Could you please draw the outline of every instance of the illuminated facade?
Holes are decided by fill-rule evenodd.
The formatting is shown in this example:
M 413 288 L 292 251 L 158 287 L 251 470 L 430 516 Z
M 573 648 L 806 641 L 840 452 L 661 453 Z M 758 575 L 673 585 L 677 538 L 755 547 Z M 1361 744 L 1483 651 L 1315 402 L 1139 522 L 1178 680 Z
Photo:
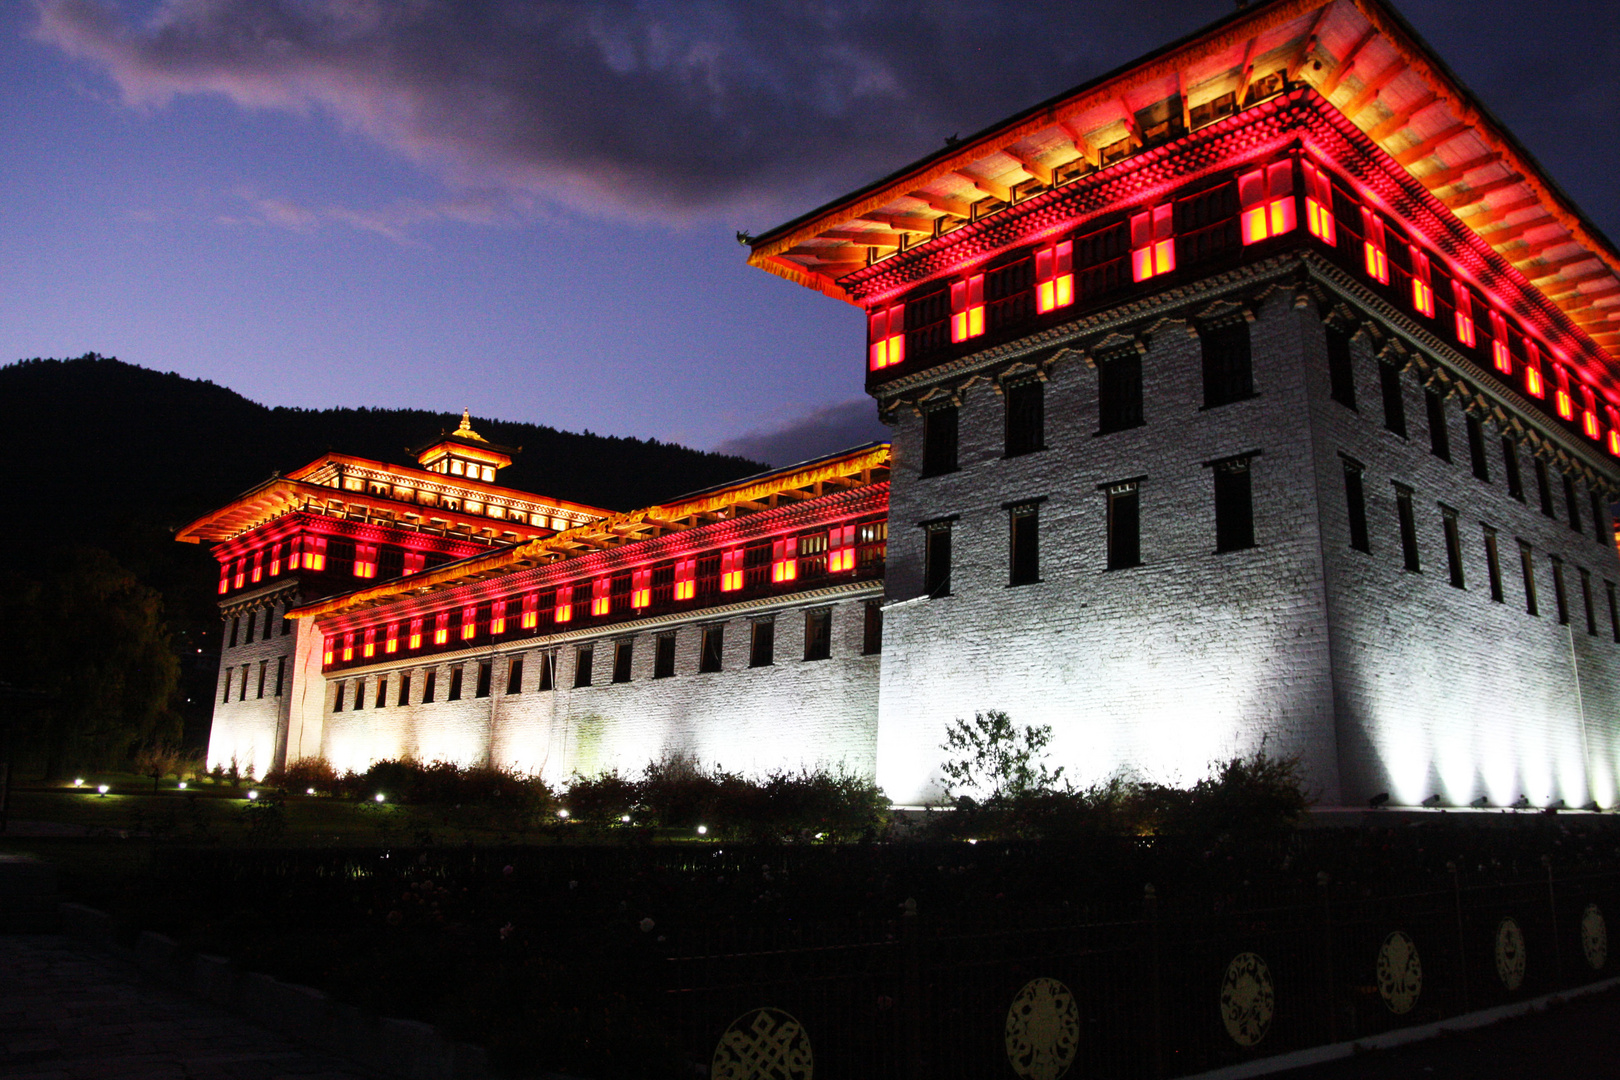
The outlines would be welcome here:
M 1620 774 L 1620 576 L 1608 510 L 1620 484 L 1620 256 L 1380 0 L 1277 0 L 1244 8 L 1202 32 L 1010 119 L 752 241 L 752 264 L 863 309 L 868 329 L 867 386 L 895 430 L 877 780 L 900 803 L 929 798 L 945 721 L 988 707 L 1053 727 L 1055 758 L 1083 783 L 1123 770 L 1157 780 L 1196 780 L 1210 760 L 1259 748 L 1300 755 L 1325 803 L 1353 805 L 1385 792 L 1396 805 L 1615 805 Z

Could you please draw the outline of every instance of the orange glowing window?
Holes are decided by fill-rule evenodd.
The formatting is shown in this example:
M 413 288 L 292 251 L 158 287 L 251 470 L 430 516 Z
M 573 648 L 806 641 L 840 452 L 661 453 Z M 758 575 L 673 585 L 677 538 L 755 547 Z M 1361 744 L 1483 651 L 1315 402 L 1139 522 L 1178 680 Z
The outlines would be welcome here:
M 951 303 L 952 307 L 951 334 L 954 343 L 980 336 L 985 332 L 984 276 L 981 272 L 951 285 Z
M 354 575 L 363 578 L 372 578 L 376 576 L 377 568 L 378 547 L 375 545 L 357 544 L 355 548 Z
M 1138 282 L 1175 270 L 1175 252 L 1173 232 L 1172 204 L 1165 204 L 1131 216 L 1131 232 L 1133 279 Z
M 1361 211 L 1363 222 L 1365 269 L 1369 276 L 1383 284 L 1389 284 L 1389 271 L 1384 222 L 1377 214 L 1363 207 Z
M 264 561 L 264 552 L 262 549 L 254 552 L 252 559 L 251 580 L 255 583 L 259 582 L 263 579 Z
M 354 655 L 355 635 L 353 632 L 348 632 L 343 636 L 342 659 L 346 662 L 352 660 Z
M 1456 337 L 1460 343 L 1471 348 L 1476 345 L 1476 333 L 1472 310 L 1472 301 L 1470 292 L 1460 280 L 1452 279 L 1452 286 L 1455 312 L 1454 316 Z
M 1330 247 L 1336 246 L 1336 223 L 1333 212 L 1333 194 L 1331 182 L 1325 173 L 1310 163 L 1305 163 L 1303 167 L 1306 185 L 1306 212 L 1307 226 L 1310 233 Z
M 473 606 L 469 606 L 462 609 L 460 635 L 462 640 L 470 640 L 476 635 L 476 621 L 477 609 Z
M 1595 395 L 1591 388 L 1583 384 L 1581 390 L 1584 407 L 1582 413 L 1582 430 L 1587 437 L 1596 440 L 1601 439 L 1602 434 L 1596 410 L 1596 402 Z
M 652 572 L 650 568 L 636 570 L 632 571 L 631 606 L 635 609 L 642 609 L 650 606 Z
M 1037 249 L 1035 256 L 1036 306 L 1038 313 L 1046 313 L 1072 304 L 1074 300 L 1074 279 L 1072 267 L 1072 241 L 1062 241 Z
M 560 624 L 570 622 L 572 618 L 572 586 L 563 586 L 555 592 L 554 621 Z
M 674 589 L 674 599 L 678 601 L 691 600 L 695 595 L 695 580 L 696 558 L 678 559 L 675 566 Z
M 286 542 L 280 542 L 271 546 L 271 559 L 269 569 L 270 577 L 280 576 Z
M 1238 179 L 1241 214 L 1240 218 L 1242 243 L 1252 244 L 1293 230 L 1297 223 L 1293 195 L 1292 162 L 1282 161 L 1241 174 Z
M 385 653 L 392 654 L 398 652 L 400 622 L 387 623 L 384 649 Z
M 422 644 L 422 638 L 424 627 L 425 618 L 414 618 L 410 621 L 407 647 L 412 650 L 420 648 Z
M 497 600 L 492 604 L 489 630 L 491 635 L 500 635 L 505 633 L 507 617 L 507 601 Z
M 328 634 L 324 639 L 323 663 L 330 666 L 334 661 L 334 637 Z
M 1496 369 L 1503 374 L 1511 375 L 1513 368 L 1508 343 L 1507 329 L 1505 319 L 1499 312 L 1492 309 L 1489 313 L 1492 338 L 1492 361 Z
M 1604 406 L 1609 425 L 1606 442 L 1609 451 L 1612 455 L 1620 456 L 1620 412 L 1611 406 Z
M 305 537 L 305 568 L 312 571 L 324 571 L 326 561 L 327 539 L 323 537 Z
M 1428 255 L 1415 245 L 1409 245 L 1412 268 L 1412 300 L 1415 310 L 1428 317 L 1433 317 L 1435 313 L 1435 300 L 1432 286 L 1430 261 Z
M 592 585 L 591 612 L 592 616 L 600 616 L 609 614 L 611 607 L 611 578 L 603 577 L 593 580 Z
M 369 628 L 364 631 L 362 650 L 362 656 L 365 658 L 371 658 L 375 655 L 376 649 L 376 640 L 377 632 L 375 628 Z
M 447 644 L 449 631 L 449 612 L 444 612 L 436 615 L 433 637 L 433 644 L 438 645 Z
M 236 560 L 233 584 L 235 588 L 239 589 L 243 587 L 245 583 L 245 570 L 246 562 L 245 558 L 240 558 Z
M 870 369 L 877 370 L 901 363 L 904 359 L 904 304 L 897 304 L 884 308 L 874 308 L 869 317 Z
M 773 541 L 772 549 L 772 582 L 778 584 L 794 581 L 797 577 L 797 551 L 798 541 L 795 536 Z
M 229 591 L 230 581 L 230 565 L 228 562 L 221 565 L 220 570 L 220 576 L 218 586 L 218 593 L 223 594 Z
M 522 598 L 520 625 L 522 629 L 535 629 L 538 621 L 538 593 L 529 593 Z
M 1556 383 L 1554 399 L 1557 413 L 1563 420 L 1571 420 L 1574 416 L 1574 407 L 1572 398 L 1569 392 L 1569 378 L 1567 370 L 1560 365 L 1554 364 L 1554 375 Z
M 722 553 L 721 570 L 721 591 L 727 592 L 740 590 L 743 586 L 744 577 L 743 566 L 743 559 L 744 553 L 742 549 L 734 549 Z
M 828 573 L 845 572 L 854 569 L 856 560 L 855 536 L 856 528 L 853 524 L 830 529 L 828 543 L 829 550 L 828 561 Z
M 406 551 L 403 558 L 403 575 L 409 575 L 421 572 L 425 566 L 425 553 Z

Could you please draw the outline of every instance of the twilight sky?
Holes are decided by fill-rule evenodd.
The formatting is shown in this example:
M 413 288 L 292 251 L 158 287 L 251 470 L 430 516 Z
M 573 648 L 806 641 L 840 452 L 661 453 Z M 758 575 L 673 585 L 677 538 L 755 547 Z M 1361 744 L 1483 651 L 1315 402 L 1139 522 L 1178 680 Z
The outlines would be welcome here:
M 0 360 L 94 352 L 227 385 L 264 404 L 415 406 L 731 449 L 782 463 L 882 434 L 862 393 L 861 318 L 856 310 L 747 267 L 733 233 L 761 231 L 1019 109 L 1191 31 L 1230 10 L 1230 0 L 1020 0 L 997 5 L 921 0 L 688 0 L 678 3 L 517 0 L 27 0 L 0 4 Z M 1620 236 L 1620 19 L 1613 0 L 1537 4 L 1406 0 L 1399 8 L 1609 237 Z

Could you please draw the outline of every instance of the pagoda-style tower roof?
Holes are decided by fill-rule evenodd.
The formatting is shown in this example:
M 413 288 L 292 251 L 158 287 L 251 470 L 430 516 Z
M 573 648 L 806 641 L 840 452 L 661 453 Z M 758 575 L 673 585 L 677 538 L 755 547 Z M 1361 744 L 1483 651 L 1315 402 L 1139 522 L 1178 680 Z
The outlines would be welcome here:
M 853 304 L 848 288 L 870 267 L 892 255 L 927 243 L 954 228 L 1168 142 L 1294 86 L 1307 85 L 1337 109 L 1551 301 L 1613 360 L 1620 359 L 1620 251 L 1578 209 L 1511 133 L 1488 111 L 1391 7 L 1379 0 L 1274 0 L 1238 11 L 1203 30 L 1040 104 L 754 239 L 749 263 Z
M 438 437 L 411 451 L 423 468 L 430 471 L 468 476 L 477 480 L 485 466 L 497 471 L 511 464 L 515 455 L 521 452 L 521 447 L 515 448 L 494 444 L 471 428 L 469 411 L 464 409 L 460 424 L 454 432 L 440 431 Z M 493 473 L 482 476 L 486 481 L 493 478 Z M 479 471 L 468 471 L 468 466 L 477 466 Z M 462 468 L 454 467 L 459 462 Z

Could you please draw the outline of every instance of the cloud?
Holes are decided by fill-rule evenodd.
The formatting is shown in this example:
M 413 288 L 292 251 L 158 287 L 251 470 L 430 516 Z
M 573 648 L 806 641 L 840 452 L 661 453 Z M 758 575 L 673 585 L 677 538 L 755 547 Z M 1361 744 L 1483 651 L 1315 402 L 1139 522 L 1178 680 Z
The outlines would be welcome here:
M 251 188 L 240 188 L 233 193 L 251 208 L 251 216 L 223 214 L 216 217 L 216 223 L 229 226 L 262 225 L 283 228 L 294 232 L 311 233 L 326 225 L 337 224 L 376 233 L 405 246 L 420 246 L 420 242 L 408 233 L 409 228 L 426 222 L 451 220 L 469 224 L 492 225 L 511 218 L 511 212 L 497 196 L 471 195 L 435 202 L 401 200 L 382 208 L 360 209 L 331 204 L 319 207 L 305 206 L 284 198 L 260 195 Z
M 674 223 L 720 218 L 756 229 L 902 165 L 955 133 L 965 134 L 1226 12 L 1228 0 L 1095 0 L 1082 8 L 1071 0 L 1031 0 L 980 9 L 943 0 L 697 0 L 672 5 L 623 0 L 168 0 L 139 24 L 101 0 L 35 0 L 38 38 L 107 72 L 127 106 L 159 109 L 178 95 L 220 94 L 243 108 L 326 117 L 401 154 L 458 188 L 504 192 L 516 207 L 537 200 L 595 213 Z
M 871 399 L 863 397 L 822 407 L 807 415 L 767 429 L 757 429 L 723 442 L 715 448 L 718 452 L 735 455 L 781 467 L 870 442 L 888 440 L 888 429 L 877 420 L 875 403 Z

